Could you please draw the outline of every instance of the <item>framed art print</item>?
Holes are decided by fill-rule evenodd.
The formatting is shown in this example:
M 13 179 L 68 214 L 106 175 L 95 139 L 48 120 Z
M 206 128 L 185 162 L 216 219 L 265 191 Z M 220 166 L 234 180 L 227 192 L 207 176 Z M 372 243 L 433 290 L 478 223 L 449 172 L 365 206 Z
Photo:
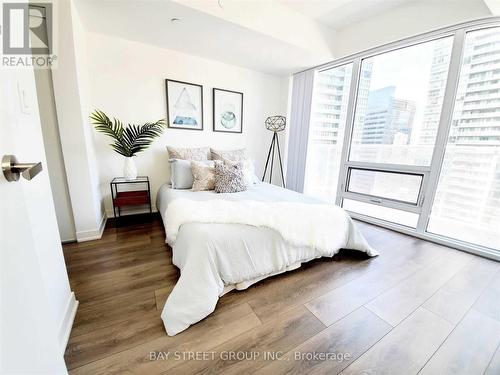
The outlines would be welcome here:
M 167 79 L 166 80 L 167 123 L 169 128 L 196 130 L 203 130 L 203 89 L 202 85 Z
M 219 132 L 242 133 L 243 117 L 243 93 L 223 89 L 213 88 L 213 131 Z

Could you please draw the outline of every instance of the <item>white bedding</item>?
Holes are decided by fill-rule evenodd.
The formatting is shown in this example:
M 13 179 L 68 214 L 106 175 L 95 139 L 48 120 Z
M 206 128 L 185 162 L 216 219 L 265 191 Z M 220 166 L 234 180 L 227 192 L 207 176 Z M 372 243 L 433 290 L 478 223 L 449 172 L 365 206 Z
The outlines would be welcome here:
M 267 276 L 298 267 L 300 263 L 324 256 L 334 256 L 342 247 L 366 252 L 368 256 L 374 256 L 378 253 L 368 245 L 348 215 L 340 208 L 273 185 L 261 183 L 245 192 L 230 194 L 216 194 L 212 192 L 195 192 L 169 189 L 166 185 L 159 190 L 157 204 L 166 226 L 167 242 L 173 247 L 173 263 L 181 269 L 181 276 L 166 302 L 161 315 L 168 335 L 175 335 L 213 312 L 219 297 L 227 291 L 227 286 L 241 285 L 246 286 Z

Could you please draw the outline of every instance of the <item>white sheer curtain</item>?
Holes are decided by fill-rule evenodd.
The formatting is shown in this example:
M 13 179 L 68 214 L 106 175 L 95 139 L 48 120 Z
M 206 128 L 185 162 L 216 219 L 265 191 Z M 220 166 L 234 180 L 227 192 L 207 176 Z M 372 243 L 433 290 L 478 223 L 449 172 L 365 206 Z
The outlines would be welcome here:
M 294 75 L 293 80 L 290 117 L 287 165 L 286 184 L 287 188 L 303 193 L 308 137 L 312 96 L 314 80 L 314 70 L 309 70 Z

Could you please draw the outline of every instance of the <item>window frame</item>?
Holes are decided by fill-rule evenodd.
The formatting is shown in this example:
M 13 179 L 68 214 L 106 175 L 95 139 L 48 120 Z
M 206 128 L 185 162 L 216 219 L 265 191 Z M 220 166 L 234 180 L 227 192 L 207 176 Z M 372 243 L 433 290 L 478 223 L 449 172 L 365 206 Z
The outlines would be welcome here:
M 352 63 L 351 83 L 349 93 L 345 128 L 335 203 L 341 207 L 344 198 L 420 214 L 419 218 L 415 229 L 372 217 L 348 211 L 353 218 L 458 249 L 498 260 L 500 260 L 500 250 L 474 244 L 428 232 L 427 228 L 431 213 L 442 167 L 451 126 L 462 64 L 466 35 L 470 32 L 489 28 L 500 27 L 500 17 L 493 17 L 485 19 L 468 22 L 426 33 L 377 47 L 321 65 L 313 69 L 317 72 Z M 354 124 L 356 103 L 358 99 L 358 85 L 360 81 L 361 67 L 362 60 L 381 54 L 448 37 L 453 37 L 450 61 L 438 128 L 430 165 L 426 166 L 375 163 L 354 161 L 349 161 Z M 391 172 L 423 175 L 417 205 L 385 198 L 347 191 L 349 173 L 352 168 Z
M 372 204 L 384 201 L 387 203 L 391 202 L 397 205 L 401 205 L 408 206 L 408 212 L 412 208 L 418 206 L 422 196 L 425 173 L 423 172 L 413 172 L 401 171 L 389 166 L 384 167 L 379 164 L 375 164 L 371 167 L 366 165 L 372 163 L 364 163 L 360 166 L 348 166 L 347 176 L 345 184 L 345 189 L 342 193 L 343 197 L 352 199 L 352 196 L 357 196 L 359 201 L 364 198 L 368 198 Z M 375 172 L 390 174 L 395 174 L 411 176 L 417 176 L 421 177 L 418 189 L 418 193 L 415 202 L 381 196 L 373 194 L 368 194 L 354 191 L 349 189 L 352 172 L 353 170 Z

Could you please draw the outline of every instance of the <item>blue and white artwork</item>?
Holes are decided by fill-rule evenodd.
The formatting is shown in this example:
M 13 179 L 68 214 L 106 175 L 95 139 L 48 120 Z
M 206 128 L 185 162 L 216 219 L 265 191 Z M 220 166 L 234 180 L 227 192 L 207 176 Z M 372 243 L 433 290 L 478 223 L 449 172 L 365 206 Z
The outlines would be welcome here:
M 213 90 L 213 130 L 219 132 L 242 133 L 243 115 L 243 93 L 239 92 L 215 88 Z
M 203 89 L 201 85 L 167 79 L 166 82 L 167 107 L 168 127 L 173 128 L 197 130 L 203 130 L 203 100 L 202 95 Z

